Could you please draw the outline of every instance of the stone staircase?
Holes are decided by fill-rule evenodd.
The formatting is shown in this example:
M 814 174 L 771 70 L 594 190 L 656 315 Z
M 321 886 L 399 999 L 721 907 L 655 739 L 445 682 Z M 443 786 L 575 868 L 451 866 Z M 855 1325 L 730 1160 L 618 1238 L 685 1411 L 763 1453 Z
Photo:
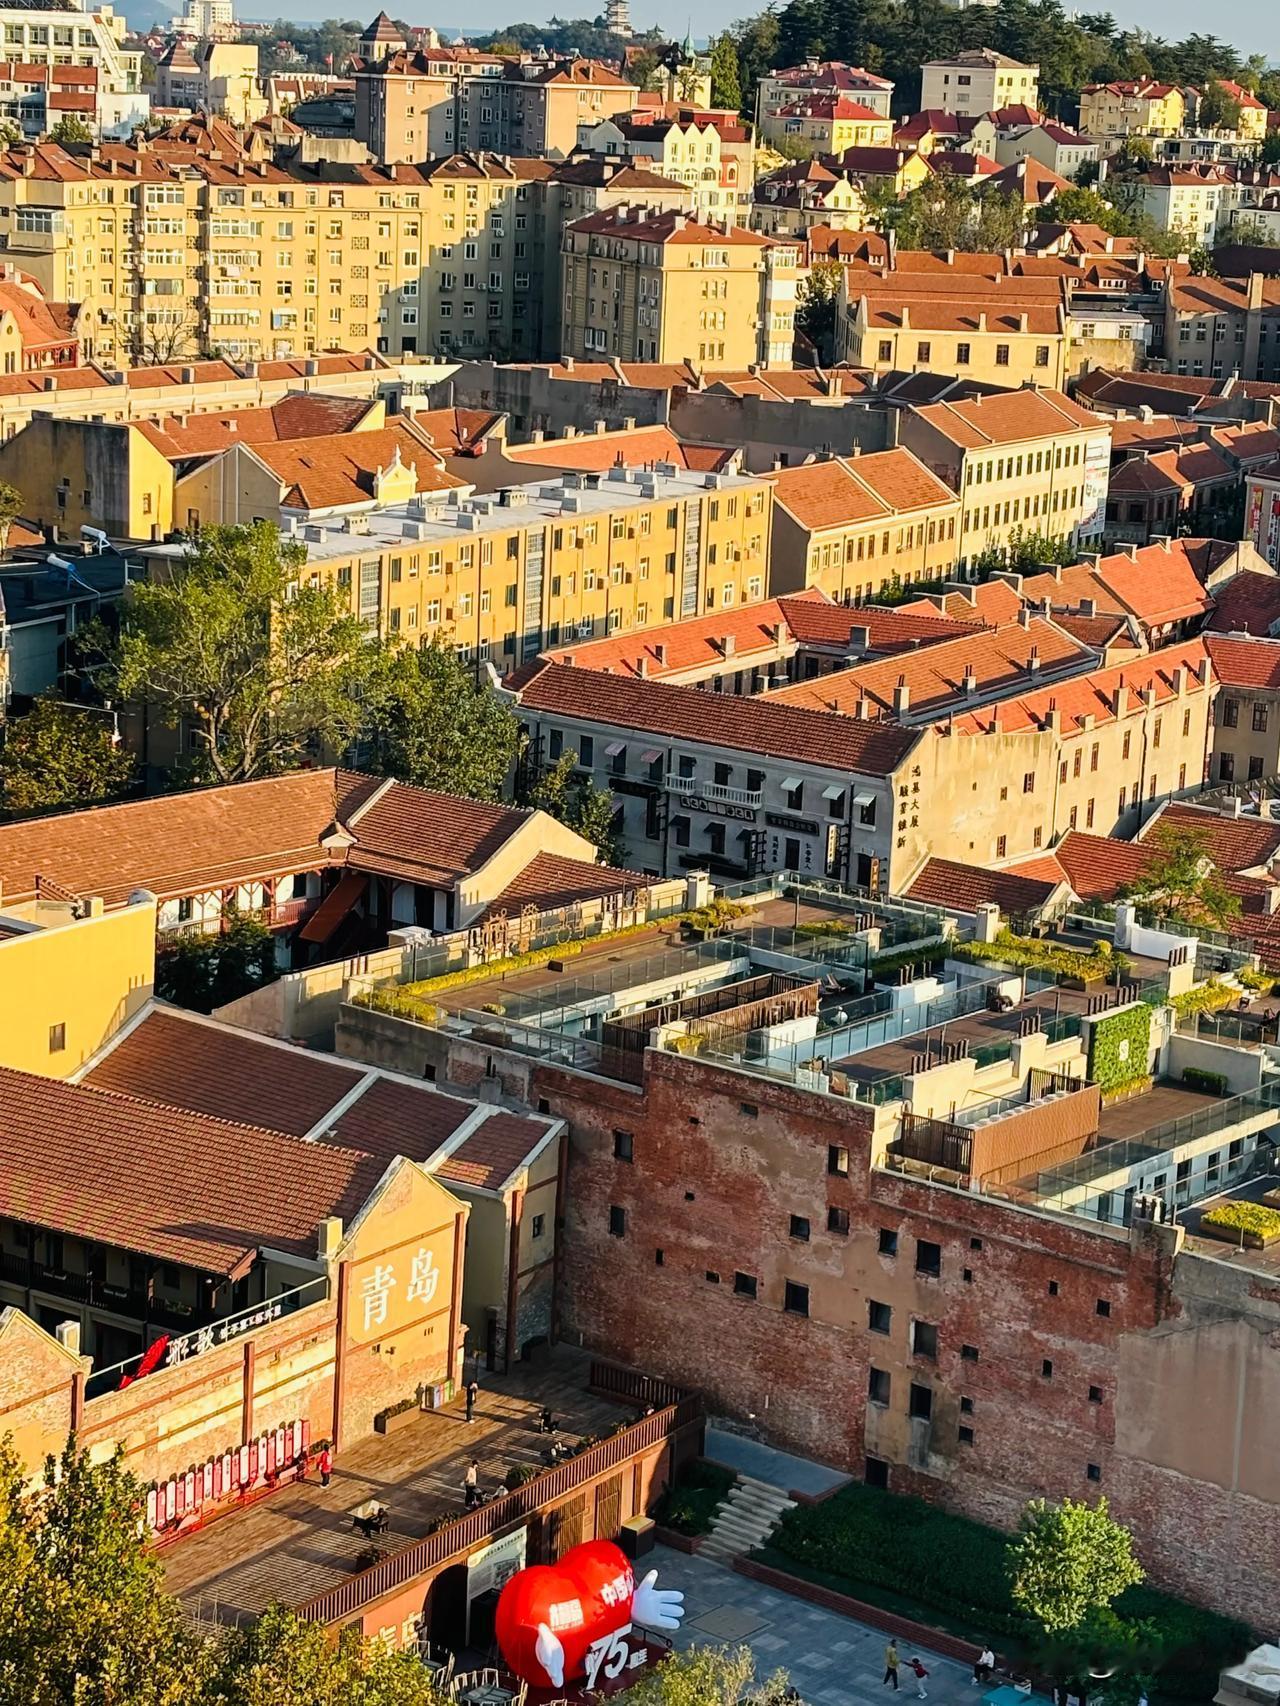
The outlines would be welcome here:
M 765 1543 L 786 1511 L 796 1504 L 784 1491 L 763 1481 L 739 1474 L 736 1483 L 716 1510 L 710 1529 L 702 1539 L 698 1554 L 729 1566 L 735 1557 L 749 1553 Z

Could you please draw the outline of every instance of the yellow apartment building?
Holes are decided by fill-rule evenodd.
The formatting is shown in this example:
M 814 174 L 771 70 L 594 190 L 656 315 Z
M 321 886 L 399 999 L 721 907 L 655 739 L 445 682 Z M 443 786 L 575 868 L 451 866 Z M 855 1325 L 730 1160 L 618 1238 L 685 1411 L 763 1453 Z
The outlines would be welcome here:
M 791 361 L 798 262 L 797 246 L 736 227 L 700 224 L 692 215 L 621 207 L 576 222 L 565 230 L 562 246 L 561 355 L 653 362 L 694 361 L 710 366 L 745 367 L 752 364 Z
M 0 898 L 0 1066 L 59 1079 L 70 1078 L 144 1007 L 154 991 L 156 897 L 149 895 L 105 914 L 100 900 L 88 900 L 84 917 L 61 898 L 29 901 L 7 908 Z
M 573 475 L 480 497 L 459 486 L 414 494 L 405 453 L 378 481 L 381 503 L 352 487 L 341 446 L 380 437 L 372 432 L 331 441 L 331 456 L 270 516 L 307 549 L 306 576 L 316 585 L 334 584 L 350 593 L 352 611 L 379 634 L 417 643 L 439 635 L 455 646 L 463 660 L 507 671 L 549 646 L 636 630 L 759 602 L 767 596 L 773 513 L 772 488 L 766 476 L 676 470 L 670 463 Z M 267 451 L 297 452 L 297 445 L 228 451 L 243 464 Z M 146 553 L 159 565 L 183 547 L 169 544 Z M 263 505 L 279 483 L 261 486 Z
M 950 573 L 957 563 L 960 497 L 909 450 L 899 449 L 797 466 L 770 474 L 774 498 L 774 540 L 769 588 L 774 597 L 816 586 L 837 603 L 859 603 L 872 599 L 888 583 L 908 584 Z
M 1110 461 L 1111 426 L 1107 420 L 1080 407 L 1059 391 L 1033 388 L 906 410 L 900 425 L 901 441 L 961 499 L 957 561 L 966 570 L 987 550 L 1007 552 L 1015 534 L 1040 533 L 1084 549 L 1102 537 Z
M 806 99 L 782 106 L 762 118 L 762 140 L 776 145 L 783 142 L 806 145 L 816 153 L 837 154 L 851 147 L 886 147 L 892 144 L 894 125 L 890 117 L 846 96 L 833 95 Z
M 1178 134 L 1184 127 L 1187 111 L 1186 97 L 1181 87 L 1149 79 L 1133 79 L 1086 86 L 1081 90 L 1079 130 L 1090 137 L 1102 141 L 1122 138 L 1128 135 L 1169 136 Z
M 891 273 L 881 276 L 863 267 L 845 270 L 837 300 L 838 359 L 876 373 L 934 371 L 1005 387 L 1032 383 L 1061 389 L 1068 370 L 1069 329 L 1066 290 L 1062 280 L 1002 276 L 996 279 Z

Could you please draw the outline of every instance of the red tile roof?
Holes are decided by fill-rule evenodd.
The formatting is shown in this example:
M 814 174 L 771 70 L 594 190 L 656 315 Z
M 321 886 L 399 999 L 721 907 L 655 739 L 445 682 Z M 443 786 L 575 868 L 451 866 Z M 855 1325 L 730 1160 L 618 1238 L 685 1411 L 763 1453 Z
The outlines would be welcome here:
M 349 1150 L 302 1142 L 290 1136 L 101 1089 L 0 1069 L 0 1216 L 217 1275 L 235 1275 L 246 1270 L 262 1245 L 300 1256 L 315 1257 L 319 1221 L 334 1214 L 349 1222 L 364 1206 L 385 1169 L 381 1160 Z
M 527 811 L 462 799 L 394 782 L 344 820 L 357 841 L 346 856 L 349 868 L 399 876 L 425 884 L 449 883 L 485 864 L 530 817 Z
M 914 743 L 918 733 L 881 721 L 869 722 L 778 702 L 776 695 L 754 698 L 709 694 L 697 688 L 642 681 L 551 665 L 520 691 L 520 702 L 534 711 L 677 739 L 701 740 L 745 752 L 831 766 L 866 775 L 889 774 Z
M 1152 861 L 1153 851 L 1140 844 L 1070 829 L 1052 853 L 1020 861 L 1008 868 L 1009 873 L 1046 882 L 1067 881 L 1080 900 L 1110 899 L 1142 875 Z
M 526 907 L 532 906 L 541 911 L 552 911 L 608 896 L 623 894 L 647 887 L 649 879 L 639 872 L 578 860 L 545 852 L 538 854 L 493 900 L 482 915 L 481 922 L 500 914 L 516 917 Z
M 415 426 L 442 455 L 457 457 L 480 454 L 484 437 L 504 418 L 501 413 L 484 410 L 456 408 L 441 408 L 414 412 L 412 418 Z
M 858 704 L 865 701 L 867 717 L 893 717 L 895 692 L 904 684 L 909 694 L 907 716 L 944 716 L 967 702 L 966 678 L 971 672 L 979 693 L 1023 691 L 1036 680 L 1030 665 L 1037 658 L 1040 672 L 1057 677 L 1073 670 L 1086 670 L 1094 655 L 1043 617 L 1032 616 L 1024 626 L 1019 621 L 997 629 L 981 629 L 960 638 L 882 661 L 867 663 L 784 687 L 767 696 L 770 701 L 853 715 Z
M 685 444 L 668 426 L 656 426 L 611 432 L 577 434 L 572 438 L 506 447 L 508 461 L 531 464 L 531 479 L 535 468 L 604 472 L 614 466 L 641 466 L 647 463 L 668 462 L 682 468 L 716 471 L 725 467 L 738 452 L 731 446 L 698 446 Z
M 921 902 L 972 912 L 981 904 L 994 903 L 1005 914 L 1035 912 L 1046 903 L 1057 885 L 1052 879 L 1038 879 L 1008 869 L 992 870 L 943 859 L 930 858 L 906 890 L 907 897 Z
M 1077 431 L 1105 428 L 1107 421 L 1076 404 L 1057 390 L 1036 388 L 974 397 L 963 401 L 946 402 L 925 406 L 916 413 L 959 448 L 979 450 Z
M 1243 815 L 1237 818 L 1226 816 L 1211 808 L 1175 801 L 1168 804 L 1143 827 L 1143 838 L 1149 841 L 1157 826 L 1166 825 L 1199 830 L 1204 836 L 1206 854 L 1219 869 L 1225 872 L 1241 872 L 1268 865 L 1280 850 L 1280 822 Z
M 1055 713 L 1064 737 L 1080 733 L 1088 716 L 1095 725 L 1116 720 L 1119 691 L 1124 688 L 1126 709 L 1137 709 L 1146 690 L 1154 693 L 1156 705 L 1177 697 L 1178 671 L 1182 672 L 1184 690 L 1196 689 L 1199 670 L 1209 671 L 1207 653 L 1200 639 L 1127 660 L 1122 664 L 1052 682 L 1034 692 L 1007 698 L 994 705 L 955 715 L 948 727 L 957 735 L 1019 732 L 1046 728 Z
M 924 613 L 935 610 L 952 619 L 998 626 L 1016 621 L 1024 601 L 1015 587 L 1004 579 L 994 578 L 988 581 L 953 591 L 926 595 L 899 607 L 903 612 Z
M 897 448 L 850 459 L 840 458 L 780 470 L 769 475 L 777 501 L 803 527 L 811 531 L 850 526 L 940 506 L 959 506 L 958 496 L 907 449 Z
M 271 406 L 238 410 L 200 412 L 181 416 L 162 416 L 158 421 L 133 422 L 135 429 L 167 458 L 177 460 L 216 453 L 237 442 L 261 444 L 343 433 L 353 430 L 373 406 L 369 401 L 304 393 L 293 393 Z
M 1099 610 L 1131 613 L 1148 628 L 1155 629 L 1205 614 L 1212 603 L 1196 572 L 1188 541 L 1172 540 L 1100 557 L 1095 564 L 1081 564 L 1024 578 L 1021 591 L 1028 602 L 1049 601 L 1051 605 L 1066 604 L 1077 608 L 1084 600 L 1093 599 Z
M 933 609 L 911 607 L 847 606 L 814 599 L 811 594 L 781 598 L 779 605 L 787 623 L 800 645 L 836 648 L 847 653 L 852 630 L 865 629 L 870 652 L 888 656 L 976 632 L 983 624 L 980 618 L 972 621 L 955 620 Z
M 1213 608 L 1208 617 L 1207 628 L 1225 633 L 1245 632 L 1267 637 L 1280 622 L 1280 577 L 1269 573 L 1246 571 L 1234 576 L 1215 592 Z
M 1280 687 L 1280 640 L 1265 638 L 1237 638 L 1211 633 L 1205 635 L 1205 643 L 1217 677 L 1223 687 L 1274 690 Z
M 377 473 L 388 469 L 398 457 L 402 466 L 416 470 L 416 488 L 418 492 L 447 490 L 466 484 L 448 471 L 428 441 L 405 420 L 396 420 L 384 428 L 329 437 L 314 437 L 254 446 L 254 453 L 280 481 L 283 507 L 305 511 L 319 511 L 368 503 L 373 496 Z

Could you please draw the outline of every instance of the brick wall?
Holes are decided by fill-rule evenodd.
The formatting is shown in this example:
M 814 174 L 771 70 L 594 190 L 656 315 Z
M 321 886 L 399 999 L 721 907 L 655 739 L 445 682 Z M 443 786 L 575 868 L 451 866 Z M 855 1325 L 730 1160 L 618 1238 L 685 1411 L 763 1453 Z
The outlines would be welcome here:
M 1116 1392 L 1137 1347 L 1186 1325 L 1172 1287 L 1174 1232 L 1164 1227 L 1124 1234 L 868 1167 L 870 1109 L 652 1052 L 643 1089 L 633 1090 L 539 1067 L 533 1088 L 571 1128 L 561 1332 L 602 1353 L 703 1389 L 710 1409 L 750 1422 L 776 1443 L 862 1475 L 869 1455 L 887 1463 L 889 1484 L 998 1525 L 1011 1525 L 1028 1497 L 1107 1497 L 1132 1526 L 1151 1577 L 1205 1603 L 1267 1621 L 1280 1593 L 1274 1503 L 1211 1480 L 1158 1467 L 1116 1443 Z M 1233 1429 L 1238 1392 L 1209 1391 L 1197 1394 L 1204 1429 Z M 849 1150 L 848 1176 L 827 1172 L 831 1144 Z M 871 1370 L 888 1376 L 888 1403 L 869 1402 Z M 929 1420 L 910 1416 L 913 1386 L 928 1394 Z M 615 1158 L 614 1131 L 630 1132 L 633 1162 Z M 887 1333 L 872 1330 L 871 1303 L 887 1306 Z M 1258 1541 L 1236 1547 L 1242 1562 L 1227 1570 L 1236 1529 Z

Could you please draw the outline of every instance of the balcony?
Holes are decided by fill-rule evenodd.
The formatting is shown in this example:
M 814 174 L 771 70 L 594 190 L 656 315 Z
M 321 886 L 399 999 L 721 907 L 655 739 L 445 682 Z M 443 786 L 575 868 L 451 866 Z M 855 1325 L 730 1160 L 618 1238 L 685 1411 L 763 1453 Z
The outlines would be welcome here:
M 145 1289 L 111 1284 L 96 1275 L 56 1269 L 32 1258 L 4 1251 L 0 1256 L 0 1283 L 31 1290 L 152 1324 L 181 1331 L 200 1326 L 206 1318 L 205 1313 L 176 1303 L 170 1304 L 156 1297 L 148 1298 Z
M 761 806 L 763 795 L 761 790 L 750 790 L 712 782 L 701 783 L 697 778 L 670 776 L 666 779 L 667 790 L 680 796 L 693 805 L 699 798 L 717 803 L 757 809 Z

